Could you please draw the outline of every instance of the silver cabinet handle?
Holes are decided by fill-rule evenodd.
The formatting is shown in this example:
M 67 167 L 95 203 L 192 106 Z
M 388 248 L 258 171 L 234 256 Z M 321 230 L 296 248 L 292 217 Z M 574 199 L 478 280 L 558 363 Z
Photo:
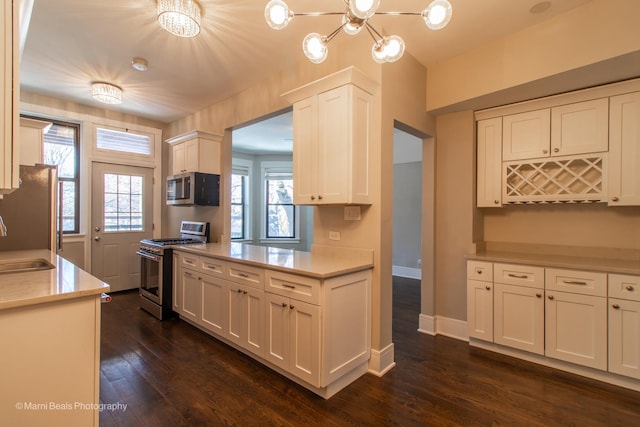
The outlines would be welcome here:
M 612 308 L 617 309 L 621 308 L 620 307 L 618 304 L 614 304 L 613 303 Z
M 508 277 L 516 278 L 521 279 L 527 279 L 528 277 L 528 275 L 522 275 L 510 273 L 508 273 Z
M 587 285 L 587 282 L 582 281 L 564 280 L 563 279 L 563 283 L 570 285 L 583 285 L 583 286 Z

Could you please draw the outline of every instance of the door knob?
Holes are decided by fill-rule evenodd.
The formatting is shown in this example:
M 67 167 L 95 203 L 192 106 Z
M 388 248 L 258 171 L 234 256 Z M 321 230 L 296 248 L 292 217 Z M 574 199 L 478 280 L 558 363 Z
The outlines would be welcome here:
M 93 229 L 97 232 L 99 232 L 101 230 L 100 226 L 97 226 Z
M 95 242 L 100 241 L 101 237 L 100 239 L 100 236 L 95 236 L 94 239 Z

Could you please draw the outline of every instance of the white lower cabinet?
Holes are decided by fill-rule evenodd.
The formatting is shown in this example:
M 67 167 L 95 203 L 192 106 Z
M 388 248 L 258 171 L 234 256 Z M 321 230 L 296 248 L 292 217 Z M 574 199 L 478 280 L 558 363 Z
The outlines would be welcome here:
M 552 363 L 552 359 L 629 377 L 622 382 L 640 378 L 640 276 L 514 264 L 469 260 L 467 264 L 467 320 L 470 342 L 480 346 L 482 342 L 495 343 L 483 347 L 517 356 L 521 354 L 508 349 L 515 349 L 542 356 L 545 362 L 562 369 L 565 365 L 560 362 Z M 598 379 L 605 380 L 615 377 L 603 372 Z M 609 380 L 617 384 L 617 380 Z
M 609 348 L 609 371 L 618 374 L 640 379 L 640 276 L 609 274 L 608 320 Z
M 263 339 L 263 309 L 264 291 L 247 286 L 234 283 L 229 283 L 227 290 L 227 330 L 225 336 L 231 341 L 257 355 L 262 356 L 264 352 Z
M 266 348 L 265 359 L 315 386 L 320 388 L 320 307 L 300 301 L 267 292 L 264 297 L 267 306 L 266 315 Z
M 535 288 L 495 283 L 494 288 L 494 342 L 503 345 L 538 354 L 544 354 L 544 309 L 543 290 Z
M 174 310 L 185 320 L 257 358 L 268 362 L 289 377 L 324 397 L 329 397 L 367 371 L 371 348 L 371 271 L 366 270 L 325 279 L 320 279 L 257 267 L 184 252 L 176 251 L 174 258 Z

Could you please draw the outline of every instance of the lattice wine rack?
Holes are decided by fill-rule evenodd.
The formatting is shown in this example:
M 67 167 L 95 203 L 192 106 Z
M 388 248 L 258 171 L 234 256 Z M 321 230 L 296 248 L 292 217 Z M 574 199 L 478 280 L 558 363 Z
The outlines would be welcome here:
M 568 203 L 601 202 L 605 201 L 605 191 L 603 179 L 605 175 L 605 155 L 595 155 L 591 157 L 553 158 L 537 161 L 520 161 L 503 163 L 504 192 L 502 200 L 506 203 Z

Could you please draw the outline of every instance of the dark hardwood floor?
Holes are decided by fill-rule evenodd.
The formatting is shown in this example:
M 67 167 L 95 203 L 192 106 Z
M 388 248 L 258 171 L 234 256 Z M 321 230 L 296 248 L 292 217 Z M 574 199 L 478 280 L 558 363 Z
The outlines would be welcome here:
M 397 366 L 381 378 L 367 374 L 328 400 L 324 400 L 244 355 L 178 319 L 159 321 L 137 308 L 137 292 L 114 294 L 111 303 L 103 305 L 102 326 L 101 402 L 105 404 L 127 404 L 126 410 L 103 410 L 100 415 L 101 426 L 209 426 L 228 425 L 251 426 L 410 426 L 499 425 L 544 426 L 553 425 L 576 426 L 632 426 L 640 423 L 640 393 L 470 347 L 467 343 L 442 336 L 433 337 L 416 332 L 419 309 L 419 281 L 396 278 L 394 282 L 394 314 L 393 337 Z

